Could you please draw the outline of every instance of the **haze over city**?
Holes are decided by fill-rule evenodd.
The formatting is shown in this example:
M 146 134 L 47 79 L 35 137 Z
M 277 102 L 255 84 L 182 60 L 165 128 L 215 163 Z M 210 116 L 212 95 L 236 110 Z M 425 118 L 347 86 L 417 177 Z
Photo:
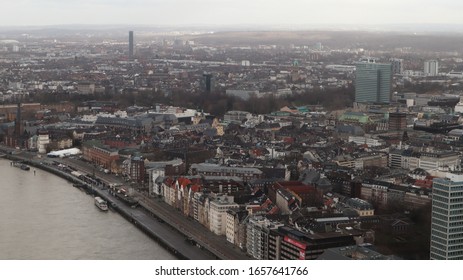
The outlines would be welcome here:
M 35 0 L 2 0 L 0 23 L 0 195 L 0 259 L 26 259 L 277 260 L 332 260 L 463 259 L 463 17 L 463 3 L 458 1 L 340 0 L 130 0 Z M 309 276 L 309 271 L 301 261 L 292 271 L 265 266 L 260 261 L 258 270 L 249 265 L 248 270 L 230 266 L 228 275 L 269 276 Z M 175 275 L 169 270 L 155 269 L 156 276 Z M 342 266 L 338 271 L 349 276 Z
M 111 24 L 134 25 L 171 25 L 182 26 L 187 25 L 228 26 L 260 26 L 268 28 L 282 27 L 287 28 L 312 28 L 335 27 L 341 29 L 345 28 L 380 27 L 397 30 L 407 27 L 426 26 L 441 31 L 448 31 L 450 26 L 463 24 L 463 20 L 460 12 L 463 7 L 462 1 L 450 0 L 437 1 L 431 0 L 417 1 L 382 0 L 378 1 L 358 0 L 345 1 L 339 0 L 315 0 L 311 1 L 299 0 L 280 1 L 276 0 L 255 0 L 251 1 L 239 0 L 155 0 L 151 1 L 145 0 L 91 0 L 71 1 L 49 0 L 22 0 L 14 1 L 2 1 L 2 16 L 0 20 L 0 26 L 32 26 L 80 24 Z

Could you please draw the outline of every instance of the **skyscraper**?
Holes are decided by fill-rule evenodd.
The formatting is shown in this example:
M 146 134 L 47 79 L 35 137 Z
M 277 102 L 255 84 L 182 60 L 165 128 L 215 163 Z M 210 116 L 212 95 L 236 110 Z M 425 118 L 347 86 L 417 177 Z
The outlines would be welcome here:
M 355 97 L 355 102 L 366 103 L 389 103 L 390 101 L 392 78 L 392 68 L 391 64 L 387 64 L 367 62 L 361 62 L 356 65 Z
M 436 60 L 429 60 L 424 62 L 424 74 L 427 76 L 437 76 L 438 74 L 438 61 Z
M 392 74 L 402 74 L 403 72 L 403 59 L 391 58 L 390 61 L 392 65 Z
M 459 174 L 447 173 L 446 178 L 437 178 L 433 180 L 432 216 L 431 225 L 431 232 L 430 259 L 444 259 L 463 260 L 463 175 Z
M 134 36 L 133 31 L 129 31 L 129 51 L 128 55 L 130 59 L 133 58 L 134 52 Z
M 211 74 L 206 73 L 202 75 L 204 76 L 203 77 L 202 86 L 204 90 L 204 91 L 210 93 L 213 89 L 213 75 Z

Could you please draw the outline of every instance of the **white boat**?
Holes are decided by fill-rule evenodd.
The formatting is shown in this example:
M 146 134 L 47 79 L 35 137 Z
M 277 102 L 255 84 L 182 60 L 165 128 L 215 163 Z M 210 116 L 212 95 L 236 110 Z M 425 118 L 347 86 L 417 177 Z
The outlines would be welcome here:
M 95 204 L 99 209 L 103 211 L 107 211 L 108 209 L 107 202 L 101 198 L 97 196 L 94 200 L 95 200 Z

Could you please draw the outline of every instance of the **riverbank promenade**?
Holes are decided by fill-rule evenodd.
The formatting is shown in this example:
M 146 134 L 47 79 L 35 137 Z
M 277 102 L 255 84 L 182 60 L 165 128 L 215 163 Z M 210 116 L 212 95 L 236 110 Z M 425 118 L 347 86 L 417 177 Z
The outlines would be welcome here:
M 118 212 L 135 226 L 147 234 L 180 259 L 201 260 L 213 259 L 232 260 L 250 260 L 251 258 L 234 245 L 226 241 L 225 236 L 219 236 L 214 234 L 195 221 L 185 216 L 158 198 L 149 197 L 146 193 L 135 192 L 133 196 L 138 202 L 136 207 L 128 205 L 117 197 L 107 186 L 113 183 L 120 183 L 120 178 L 97 171 L 90 165 L 76 159 L 56 158 L 52 160 L 47 158 L 39 158 L 33 153 L 25 151 L 18 151 L 0 146 L 0 152 L 5 153 L 5 158 L 21 161 L 59 176 L 78 184 L 83 184 L 90 188 L 90 193 L 101 197 L 107 201 L 110 208 Z M 105 184 L 90 185 L 55 166 L 52 162 L 59 162 L 73 169 L 89 174 L 93 174 Z

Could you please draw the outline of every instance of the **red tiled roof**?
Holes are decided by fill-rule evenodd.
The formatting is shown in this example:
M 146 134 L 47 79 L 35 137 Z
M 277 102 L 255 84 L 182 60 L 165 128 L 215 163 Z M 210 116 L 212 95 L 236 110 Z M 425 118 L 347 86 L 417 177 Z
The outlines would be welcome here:
M 183 188 L 187 186 L 188 185 L 192 184 L 192 183 L 189 179 L 182 177 L 181 177 L 177 179 L 179 186 Z
M 191 187 L 191 191 L 196 192 L 200 191 L 202 186 L 200 185 L 192 185 Z
M 286 188 L 288 190 L 298 194 L 307 193 L 311 193 L 316 192 L 316 190 L 314 186 L 302 185 L 298 186 L 290 186 Z

